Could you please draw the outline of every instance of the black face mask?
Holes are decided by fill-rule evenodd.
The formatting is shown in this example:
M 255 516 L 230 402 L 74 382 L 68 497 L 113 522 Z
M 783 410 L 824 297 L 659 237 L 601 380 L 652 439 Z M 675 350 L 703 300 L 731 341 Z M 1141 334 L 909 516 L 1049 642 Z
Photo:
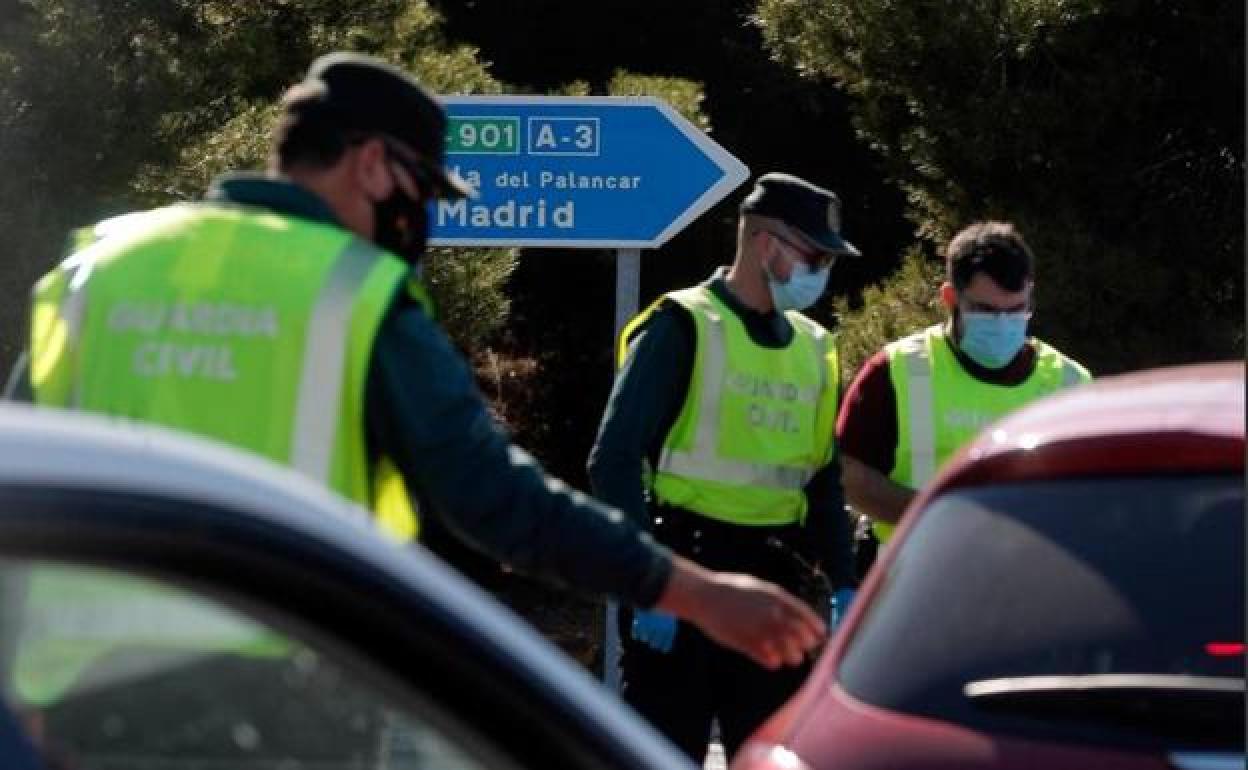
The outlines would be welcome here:
M 394 191 L 385 199 L 374 204 L 375 230 L 373 241 L 379 246 L 401 257 L 414 265 L 425 252 L 428 238 L 429 220 L 427 207 L 404 194 L 396 185 Z

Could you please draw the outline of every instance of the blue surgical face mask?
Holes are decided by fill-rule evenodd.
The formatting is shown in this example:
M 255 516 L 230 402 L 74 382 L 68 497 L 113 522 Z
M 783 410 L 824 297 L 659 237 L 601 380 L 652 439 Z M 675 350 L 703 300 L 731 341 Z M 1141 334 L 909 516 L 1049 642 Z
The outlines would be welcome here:
M 959 346 L 964 353 L 977 363 L 989 369 L 999 369 L 1009 364 L 1025 344 L 1027 325 L 1031 314 L 1027 312 L 1001 313 L 990 313 L 961 311 L 960 315 L 962 334 Z
M 768 269 L 767 274 L 768 284 L 773 304 L 778 313 L 790 310 L 803 310 L 813 305 L 824 292 L 829 277 L 830 267 L 813 269 L 805 263 L 795 262 L 788 281 L 783 283 L 778 282 Z

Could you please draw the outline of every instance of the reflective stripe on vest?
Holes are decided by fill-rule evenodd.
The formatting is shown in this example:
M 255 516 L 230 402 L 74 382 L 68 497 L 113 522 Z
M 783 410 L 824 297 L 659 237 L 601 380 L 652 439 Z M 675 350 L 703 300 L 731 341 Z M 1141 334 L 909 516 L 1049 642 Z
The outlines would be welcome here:
M 803 490 L 816 471 L 830 460 L 836 407 L 835 348 L 831 336 L 817 324 L 795 313 L 789 316 L 795 335 L 789 346 L 776 350 L 755 346 L 739 319 L 704 286 L 668 294 L 637 319 L 641 321 L 664 301 L 677 301 L 692 315 L 697 335 L 689 393 L 661 448 L 651 486 L 658 501 L 729 523 L 748 525 L 780 525 L 804 520 L 807 503 Z M 620 353 L 625 355 L 630 336 L 641 326 L 636 320 L 622 334 Z
M 897 400 L 897 415 L 907 415 L 898 425 L 898 448 L 891 479 L 916 491 L 930 481 L 945 461 L 985 425 L 1036 399 L 1061 389 L 1091 379 L 1084 368 L 1041 341 L 1032 339 L 1037 354 L 1034 370 L 1023 383 L 1008 387 L 982 383 L 965 372 L 954 355 L 942 327 L 938 325 L 889 345 L 890 371 Z M 884 522 L 873 522 L 873 527 L 881 543 L 890 537 L 894 527 Z M 957 408 L 974 413 L 971 423 L 951 427 Z M 961 423 L 967 423 L 966 415 L 960 415 Z
M 703 311 L 708 322 L 705 327 L 708 333 L 704 353 L 701 389 L 693 446 L 689 452 L 664 446 L 659 455 L 658 471 L 705 481 L 731 481 L 742 484 L 788 490 L 801 490 L 813 475 L 814 469 L 725 459 L 718 455 L 721 399 L 727 372 L 727 346 L 722 318 L 716 310 L 708 309 Z M 822 376 L 818 393 L 822 393 L 827 381 L 826 372 L 821 366 Z M 819 336 L 820 350 L 826 350 L 823 343 L 829 336 L 824 332 Z
M 330 467 L 340 416 L 338 409 L 340 405 L 350 317 L 356 296 L 367 278 L 378 255 L 376 247 L 358 238 L 352 238 L 338 256 L 312 312 L 307 333 L 293 429 L 291 463 L 293 467 L 325 483 L 330 483 Z
M 916 488 L 927 482 L 934 475 L 936 466 L 935 448 L 936 444 L 931 364 L 930 353 L 926 345 L 920 344 L 902 353 L 906 362 L 906 371 L 909 377 L 909 420 L 912 486 Z
M 67 272 L 67 287 L 58 308 L 58 320 L 63 326 L 65 337 L 64 343 L 70 351 L 80 350 L 82 331 L 85 320 L 87 289 L 87 283 L 93 264 L 93 259 L 89 249 L 77 259 L 71 257 L 64 265 Z M 71 388 L 69 394 L 69 403 L 76 408 L 81 405 L 81 380 L 75 377 L 71 381 Z

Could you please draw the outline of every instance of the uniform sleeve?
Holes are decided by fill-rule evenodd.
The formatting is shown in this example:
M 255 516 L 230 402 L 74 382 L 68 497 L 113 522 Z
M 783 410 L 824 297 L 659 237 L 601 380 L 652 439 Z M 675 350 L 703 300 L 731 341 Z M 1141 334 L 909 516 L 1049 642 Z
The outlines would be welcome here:
M 458 538 L 515 569 L 582 590 L 611 595 L 643 607 L 656 602 L 671 573 L 671 556 L 620 512 L 599 503 L 545 474 L 533 457 L 512 444 L 491 418 L 465 361 L 442 332 L 420 309 L 405 305 L 390 313 L 379 333 L 370 365 L 366 409 L 370 446 L 393 460 L 407 483 Z
M 648 528 L 643 477 L 643 459 L 655 457 L 683 404 L 688 387 L 696 345 L 692 320 L 681 306 L 669 302 L 654 312 L 631 343 L 625 362 L 615 380 L 587 465 L 594 496 L 626 512 L 636 523 Z
M 870 358 L 861 368 L 845 395 L 838 418 L 837 441 L 841 452 L 887 475 L 893 470 L 898 439 L 896 397 L 891 381 L 887 351 L 882 350 Z

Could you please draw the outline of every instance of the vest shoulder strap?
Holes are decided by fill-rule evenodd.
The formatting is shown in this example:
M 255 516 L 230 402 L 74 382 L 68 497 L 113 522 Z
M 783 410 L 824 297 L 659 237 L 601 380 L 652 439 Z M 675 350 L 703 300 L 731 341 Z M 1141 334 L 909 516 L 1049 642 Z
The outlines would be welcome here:
M 897 392 L 899 438 L 903 439 L 898 446 L 908 446 L 912 486 L 917 486 L 933 476 L 936 468 L 935 447 L 935 397 L 933 385 L 933 346 L 944 342 L 942 328 L 937 324 L 889 344 L 886 348 L 889 352 L 890 366 L 895 388 L 905 388 Z M 903 425 L 902 413 L 906 415 Z
M 350 319 L 358 294 L 379 259 L 386 259 L 386 253 L 363 238 L 352 237 L 338 254 L 310 314 L 297 395 L 290 465 L 316 478 L 329 479 L 339 414 L 325 405 L 340 404 L 347 362 L 348 339 L 351 329 Z
M 838 336 L 816 321 L 797 311 L 786 311 L 786 317 L 794 328 L 796 334 L 811 339 L 820 357 L 821 370 L 824 374 L 824 379 L 821 383 L 821 392 L 831 391 L 839 396 L 840 382 L 840 368 L 838 343 Z
M 617 346 L 616 365 L 617 369 L 621 368 L 627 358 L 629 347 L 637 333 L 654 312 L 669 302 L 676 302 L 696 316 L 704 317 L 716 315 L 713 302 L 709 295 L 709 291 L 700 286 L 696 286 L 666 293 L 655 300 L 644 310 L 627 323 L 621 331 Z
M 924 350 L 928 347 L 929 336 L 943 335 L 943 331 L 939 325 L 935 325 L 890 342 L 884 347 L 891 353 L 908 353 Z
M 716 307 L 717 303 L 711 291 L 703 286 L 699 285 L 666 293 L 663 298 L 676 302 L 692 312 L 708 312 L 717 313 Z
M 1064 388 L 1090 381 L 1092 377 L 1089 371 L 1082 365 L 1041 340 L 1032 338 L 1036 348 L 1037 366 L 1045 365 L 1057 368 L 1061 371 L 1059 387 Z
M 628 322 L 622 329 L 617 343 L 616 360 L 616 370 L 621 369 L 627 357 L 628 351 L 633 338 L 641 327 L 658 308 L 662 306 L 666 298 L 660 296 L 644 310 Z
M 886 347 L 891 362 L 900 358 L 904 363 L 905 372 L 912 377 L 930 377 L 932 370 L 933 345 L 943 343 L 943 331 L 940 326 L 936 325 L 890 343 Z
M 184 218 L 194 213 L 195 208 L 201 204 L 180 203 L 159 208 L 127 213 L 106 219 L 87 227 L 79 228 L 73 232 L 71 248 L 76 251 L 106 238 L 143 232 L 158 224 Z
M 787 320 L 791 323 L 797 333 L 814 338 L 819 338 L 833 334 L 830 330 L 815 320 L 797 311 L 786 311 L 785 315 Z

